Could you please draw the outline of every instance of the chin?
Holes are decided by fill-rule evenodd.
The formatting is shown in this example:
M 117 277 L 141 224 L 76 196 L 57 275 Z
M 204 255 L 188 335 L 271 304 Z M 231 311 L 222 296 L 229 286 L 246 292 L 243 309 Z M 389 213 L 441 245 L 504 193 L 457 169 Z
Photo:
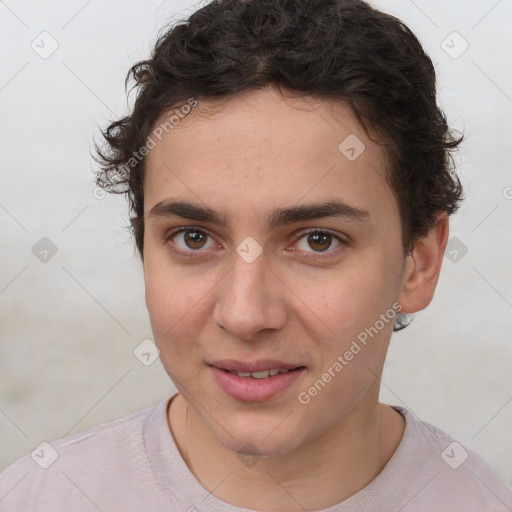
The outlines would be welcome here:
M 225 448 L 240 456 L 281 456 L 290 453 L 307 440 L 303 438 L 304 432 L 303 425 L 299 432 L 292 432 L 284 428 L 275 428 L 275 422 L 271 425 L 266 426 L 265 422 L 258 422 L 255 426 L 255 422 L 251 420 L 251 424 L 246 427 L 241 429 L 240 423 L 236 429 L 228 424 L 224 425 L 225 429 L 217 426 L 213 432 L 218 442 Z

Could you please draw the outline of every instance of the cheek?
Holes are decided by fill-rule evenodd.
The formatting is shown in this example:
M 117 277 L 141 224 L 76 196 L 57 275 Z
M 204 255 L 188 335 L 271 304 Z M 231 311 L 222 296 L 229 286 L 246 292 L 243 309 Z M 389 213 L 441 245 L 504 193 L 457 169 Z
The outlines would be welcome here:
M 376 260 L 368 267 L 368 261 L 353 265 L 323 288 L 324 293 L 311 296 L 310 306 L 330 329 L 329 335 L 313 337 L 314 333 L 309 333 L 320 356 L 313 368 L 310 376 L 298 397 L 299 403 L 307 406 L 308 414 L 322 419 L 322 425 L 330 425 L 346 413 L 364 394 L 381 372 L 394 322 L 394 310 L 382 321 L 381 316 L 389 312 L 395 299 L 391 288 L 392 274 L 387 272 L 385 266 L 378 265 Z
M 171 340 L 181 339 L 177 334 L 186 322 L 190 319 L 194 306 L 198 303 L 200 290 L 197 286 L 190 286 L 176 267 L 172 266 L 165 257 L 165 251 L 157 251 L 148 246 L 145 255 L 144 270 L 145 292 L 145 299 L 153 333 L 157 345 L 163 353 L 171 347 Z
M 326 336 L 319 335 L 320 331 L 309 333 L 320 356 L 313 369 L 309 383 L 312 393 L 318 393 L 314 407 L 325 407 L 331 400 L 340 402 L 341 409 L 356 401 L 374 380 L 384 361 L 393 327 L 395 311 L 391 308 L 396 298 L 395 270 L 390 267 L 390 261 L 377 251 L 357 258 L 329 280 L 323 281 L 318 289 L 323 293 L 310 294 L 309 306 L 330 329 L 323 328 L 322 332 L 327 332 Z
M 173 265 L 165 250 L 153 246 L 149 243 L 146 250 L 144 267 L 145 299 L 155 343 L 160 351 L 160 359 L 166 370 L 179 378 L 183 374 L 182 369 L 187 367 L 190 372 L 191 362 L 198 358 L 194 355 L 201 350 L 199 340 L 205 338 L 201 334 L 211 320 L 213 289 L 220 276 L 213 272 L 201 272 L 192 266 L 188 267 Z
M 330 275 L 330 279 L 318 281 L 313 286 L 309 280 L 303 281 L 301 286 L 297 289 L 297 295 L 306 299 L 307 305 L 317 318 L 323 321 L 325 332 L 331 335 L 336 335 L 338 339 L 348 340 L 351 336 L 356 336 L 361 330 L 374 324 L 381 314 L 385 312 L 394 302 L 397 288 L 393 271 L 387 267 L 378 257 L 360 257 L 349 265 Z
M 179 291 L 170 280 L 165 280 L 158 275 L 158 279 L 150 280 L 146 286 L 146 302 L 155 343 L 160 351 L 160 359 L 164 367 L 171 377 L 180 377 L 180 368 L 184 368 L 191 359 L 191 355 L 199 349 L 197 331 L 193 324 L 194 306 L 197 301 Z

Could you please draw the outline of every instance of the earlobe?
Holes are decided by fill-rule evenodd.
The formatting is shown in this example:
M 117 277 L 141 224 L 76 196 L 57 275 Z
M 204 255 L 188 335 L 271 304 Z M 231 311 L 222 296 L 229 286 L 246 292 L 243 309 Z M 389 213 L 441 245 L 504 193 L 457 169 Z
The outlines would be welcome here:
M 443 212 L 437 215 L 435 223 L 426 236 L 418 241 L 411 252 L 406 258 L 402 280 L 401 292 L 399 301 L 402 306 L 401 313 L 412 313 L 425 309 L 432 300 L 439 276 L 449 232 L 449 221 L 447 213 Z

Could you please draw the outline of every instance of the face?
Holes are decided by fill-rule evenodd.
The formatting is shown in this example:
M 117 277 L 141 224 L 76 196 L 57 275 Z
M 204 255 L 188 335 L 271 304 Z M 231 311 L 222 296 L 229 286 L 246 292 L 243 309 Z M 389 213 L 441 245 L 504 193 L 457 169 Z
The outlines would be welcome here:
M 220 443 L 231 450 L 272 455 L 284 454 L 314 440 L 336 426 L 371 392 L 375 395 L 394 321 L 404 262 L 398 204 L 386 181 L 386 161 L 383 149 L 369 140 L 346 105 L 311 99 L 285 98 L 273 88 L 242 94 L 221 104 L 202 102 L 164 137 L 148 154 L 145 181 L 144 271 L 148 312 L 162 363 L 182 395 Z M 276 374 L 267 370 L 290 370 Z

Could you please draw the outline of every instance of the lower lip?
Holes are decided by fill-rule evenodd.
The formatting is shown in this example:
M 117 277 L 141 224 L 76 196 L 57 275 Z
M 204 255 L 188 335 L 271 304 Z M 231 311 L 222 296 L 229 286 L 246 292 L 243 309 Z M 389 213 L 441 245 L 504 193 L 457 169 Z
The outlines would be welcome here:
M 236 400 L 243 401 L 262 402 L 272 398 L 292 385 L 303 373 L 306 369 L 304 367 L 263 379 L 245 378 L 226 372 L 225 370 L 210 366 L 213 372 L 214 377 L 218 385 L 227 395 Z

